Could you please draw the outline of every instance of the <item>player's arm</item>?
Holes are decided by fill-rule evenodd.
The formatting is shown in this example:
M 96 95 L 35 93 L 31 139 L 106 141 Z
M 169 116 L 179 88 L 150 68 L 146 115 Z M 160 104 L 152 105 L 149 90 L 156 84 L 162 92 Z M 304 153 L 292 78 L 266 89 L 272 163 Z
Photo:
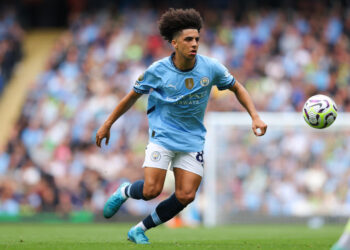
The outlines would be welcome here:
M 233 84 L 233 86 L 229 88 L 232 92 L 234 92 L 237 98 L 242 105 L 247 111 L 251 117 L 252 119 L 252 129 L 254 133 L 256 136 L 260 136 L 264 135 L 267 129 L 267 125 L 261 120 L 257 112 L 253 102 L 248 92 L 244 87 L 242 84 L 241 84 L 236 80 L 235 84 Z M 256 130 L 260 128 L 260 133 Z
M 110 129 L 114 122 L 127 111 L 128 111 L 142 94 L 138 93 L 133 90 L 131 90 L 120 102 L 109 116 L 107 119 L 99 129 L 97 132 L 96 137 L 96 143 L 98 147 L 101 147 L 101 142 L 105 137 L 106 139 L 105 145 L 106 144 L 107 145 L 109 141 L 110 133 Z

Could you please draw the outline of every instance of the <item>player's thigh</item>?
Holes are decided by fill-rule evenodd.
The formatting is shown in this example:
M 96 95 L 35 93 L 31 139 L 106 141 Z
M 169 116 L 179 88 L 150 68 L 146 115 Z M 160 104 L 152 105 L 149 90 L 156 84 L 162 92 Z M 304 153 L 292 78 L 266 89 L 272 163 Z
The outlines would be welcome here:
M 174 172 L 175 180 L 175 187 L 176 191 L 185 193 L 186 194 L 195 194 L 201 182 L 203 174 L 203 153 L 202 152 L 198 153 L 178 153 L 173 161 L 172 166 Z
M 195 199 L 196 193 L 200 184 L 202 177 L 199 175 L 195 173 L 179 168 L 174 168 L 175 182 L 175 194 L 180 203 L 184 205 L 188 205 L 189 204 Z
M 156 186 L 158 190 L 158 188 L 162 188 L 163 186 L 166 174 L 169 164 L 175 155 L 172 151 L 168 150 L 161 146 L 150 142 L 147 146 L 145 154 L 145 160 L 143 164 L 144 172 L 145 184 L 143 185 L 150 187 Z
M 160 192 L 163 188 L 164 183 L 167 171 L 163 169 L 150 167 L 144 167 L 144 189 L 152 193 L 156 193 Z

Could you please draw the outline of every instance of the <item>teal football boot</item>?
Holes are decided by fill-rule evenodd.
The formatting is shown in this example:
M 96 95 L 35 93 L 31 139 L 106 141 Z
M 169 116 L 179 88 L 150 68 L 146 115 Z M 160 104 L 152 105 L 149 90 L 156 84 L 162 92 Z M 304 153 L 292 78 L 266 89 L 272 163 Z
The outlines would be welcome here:
M 142 229 L 143 228 L 137 227 L 133 227 L 129 230 L 128 235 L 128 239 L 133 242 L 137 244 L 150 244 L 148 239 L 145 233 Z
M 332 246 L 331 250 L 346 250 L 346 249 L 336 244 Z
M 105 218 L 110 218 L 118 211 L 121 206 L 128 198 L 123 195 L 122 196 L 121 189 L 131 184 L 128 182 L 123 182 L 119 187 L 109 198 L 106 203 L 103 210 L 103 214 Z

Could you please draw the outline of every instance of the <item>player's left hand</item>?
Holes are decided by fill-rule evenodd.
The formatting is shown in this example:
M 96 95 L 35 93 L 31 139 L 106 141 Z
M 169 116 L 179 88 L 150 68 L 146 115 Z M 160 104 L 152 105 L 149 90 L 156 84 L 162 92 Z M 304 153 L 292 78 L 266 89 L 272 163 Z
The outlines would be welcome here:
M 267 124 L 264 123 L 260 118 L 261 117 L 256 117 L 258 118 L 253 119 L 252 124 L 252 129 L 255 135 L 258 136 L 263 136 L 266 132 L 267 128 Z

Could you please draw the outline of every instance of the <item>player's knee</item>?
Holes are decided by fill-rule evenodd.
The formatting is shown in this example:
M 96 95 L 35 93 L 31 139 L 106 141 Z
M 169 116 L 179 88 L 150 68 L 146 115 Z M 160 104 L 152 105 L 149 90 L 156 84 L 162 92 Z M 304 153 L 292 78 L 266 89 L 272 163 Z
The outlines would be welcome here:
M 160 195 L 160 194 L 162 190 L 162 188 L 160 187 L 155 186 L 151 185 L 153 186 L 145 186 L 143 190 L 143 195 L 146 200 L 149 200 L 155 198 Z
M 190 204 L 195 198 L 195 194 L 197 193 L 193 192 L 186 192 L 180 191 L 175 193 L 176 197 L 179 201 L 181 204 L 186 205 Z

